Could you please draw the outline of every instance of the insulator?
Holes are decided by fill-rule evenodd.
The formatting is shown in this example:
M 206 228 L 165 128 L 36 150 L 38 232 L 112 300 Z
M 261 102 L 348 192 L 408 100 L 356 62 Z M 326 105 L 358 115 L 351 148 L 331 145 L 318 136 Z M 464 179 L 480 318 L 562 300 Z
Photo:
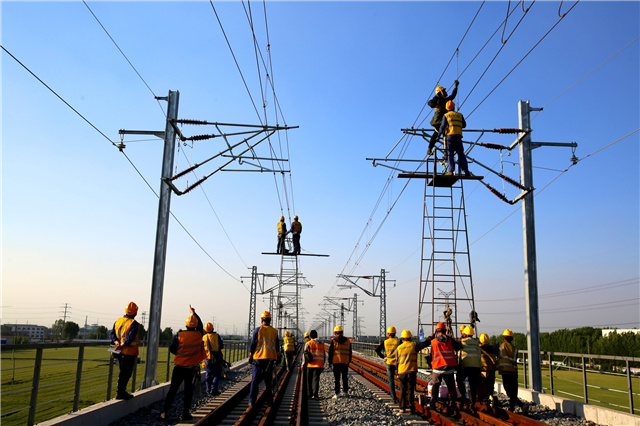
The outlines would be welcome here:
M 193 166 L 192 166 L 185 170 L 177 174 L 170 178 L 171 181 L 175 180 L 188 173 L 197 167 L 198 167 L 198 164 L 197 164 Z
M 515 128 L 501 128 L 497 129 L 497 132 L 502 134 L 519 133 L 521 132 L 521 129 Z
M 494 188 L 490 186 L 487 186 L 490 191 L 500 199 L 505 202 L 510 204 L 509 200 L 502 194 L 499 192 Z
M 181 124 L 198 125 L 204 125 L 208 124 L 207 121 L 198 120 L 186 119 L 180 119 L 176 120 L 176 122 Z
M 203 177 L 203 178 L 196 182 L 195 183 L 184 190 L 183 195 L 189 192 L 197 186 L 207 179 L 207 177 Z
M 519 183 L 508 177 L 501 174 L 500 176 L 506 181 L 516 187 L 522 190 L 526 189 Z
M 186 137 L 185 140 L 188 140 L 193 141 L 210 139 L 216 136 L 212 135 L 194 135 L 196 136 Z
M 483 143 L 482 146 L 483 146 L 490 149 L 497 149 L 499 150 L 506 149 L 508 148 L 502 145 L 490 143 Z

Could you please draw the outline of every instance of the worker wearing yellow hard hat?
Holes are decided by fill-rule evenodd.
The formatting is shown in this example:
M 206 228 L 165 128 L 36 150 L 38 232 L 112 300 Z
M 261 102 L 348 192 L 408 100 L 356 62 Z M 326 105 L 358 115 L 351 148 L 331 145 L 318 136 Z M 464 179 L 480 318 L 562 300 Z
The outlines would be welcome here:
M 496 362 L 497 355 L 499 354 L 499 345 L 491 345 L 489 337 L 486 333 L 482 333 L 479 337 L 481 356 L 481 371 L 480 384 L 478 392 L 478 397 L 479 401 L 488 401 L 493 406 L 495 406 L 494 391 L 495 379 L 495 375 L 497 367 Z
M 505 329 L 502 335 L 504 341 L 500 344 L 498 363 L 498 369 L 502 377 L 504 389 L 509 399 L 509 411 L 514 411 L 515 407 L 519 406 L 525 415 L 529 408 L 528 404 L 522 402 L 518 397 L 518 367 L 517 362 L 518 350 L 513 343 L 514 335 L 512 329 Z
M 293 254 L 297 255 L 300 254 L 301 247 L 300 246 L 300 235 L 302 231 L 302 226 L 297 215 L 295 215 L 292 222 L 291 227 L 292 238 L 293 246 Z
M 435 130 L 430 139 L 428 147 L 428 155 L 432 155 L 434 151 L 434 148 L 438 138 L 438 132 L 442 123 L 443 117 L 446 112 L 446 103 L 452 100 L 456 97 L 459 83 L 456 79 L 454 83 L 454 88 L 451 95 L 447 95 L 447 92 L 445 88 L 441 86 L 437 86 L 435 91 L 437 95 L 427 102 L 429 106 L 434 109 L 434 113 L 430 123 L 434 128 Z
M 324 343 L 317 340 L 318 336 L 316 330 L 311 330 L 309 335 L 310 339 L 303 349 L 307 376 L 307 386 L 308 396 L 312 399 L 319 399 L 320 376 L 324 368 L 325 360 L 326 356 Z
M 264 311 L 261 315 L 261 326 L 255 329 L 251 341 L 249 352 L 249 363 L 252 364 L 253 374 L 250 389 L 250 396 L 249 400 L 251 405 L 255 403 L 258 395 L 258 385 L 264 379 L 267 394 L 266 398 L 269 404 L 272 399 L 272 373 L 274 364 L 279 363 L 280 344 L 277 330 L 270 326 L 273 315 L 268 311 Z
M 445 137 L 445 143 L 447 154 L 447 162 L 448 166 L 447 175 L 453 175 L 455 171 L 455 160 L 454 156 L 457 154 L 460 168 L 459 172 L 463 172 L 466 176 L 470 175 L 468 168 L 467 160 L 464 151 L 462 141 L 462 129 L 466 127 L 466 123 L 463 115 L 459 112 L 455 112 L 455 103 L 450 99 L 446 104 L 447 112 L 444 114 L 439 131 L 440 136 Z
M 340 390 L 340 379 L 342 379 L 342 396 L 347 397 L 349 389 L 348 380 L 348 366 L 351 361 L 352 353 L 351 343 L 349 339 L 344 336 L 344 331 L 342 326 L 338 325 L 334 327 L 334 336 L 331 341 L 329 349 L 328 358 L 329 366 L 333 368 L 335 387 L 334 385 L 335 392 L 334 399 L 341 397 Z
M 481 362 L 481 353 L 478 339 L 474 338 L 475 330 L 470 326 L 465 326 L 461 335 L 460 343 L 462 344 L 462 348 L 458 353 L 460 364 L 456 377 L 458 387 L 462 400 L 466 399 L 466 393 L 465 378 L 469 380 L 469 401 L 473 407 L 477 399 L 477 391 L 480 378 Z
M 293 369 L 294 360 L 296 353 L 295 337 L 289 331 L 285 331 L 283 342 L 284 344 L 284 355 L 285 363 L 287 370 Z
M 119 366 L 120 370 L 117 384 L 116 399 L 130 399 L 134 397 L 126 391 L 128 382 L 132 374 L 139 353 L 138 348 L 139 323 L 134 319 L 138 311 L 138 306 L 133 302 L 129 302 L 125 308 L 124 316 L 116 320 L 109 335 L 111 342 L 115 344 L 115 350 L 121 352 L 115 355 L 119 361 Z
M 287 228 L 284 216 L 281 216 L 279 221 L 277 225 L 278 236 L 277 249 L 277 254 L 286 254 L 285 243 L 286 236 L 288 232 L 287 233 Z
M 397 365 L 397 373 L 400 384 L 400 393 L 399 404 L 400 412 L 404 413 L 408 408 L 412 414 L 415 410 L 414 402 L 414 397 L 417 378 L 417 360 L 418 352 L 429 345 L 429 341 L 415 342 L 412 341 L 412 334 L 409 329 L 404 329 L 401 334 L 402 342 L 395 351 L 395 361 Z
M 205 334 L 203 337 L 203 342 L 206 354 L 206 357 L 204 361 L 205 374 L 205 384 L 206 392 L 214 396 L 220 395 L 219 386 L 219 382 L 221 378 L 224 361 L 224 355 L 222 351 L 224 347 L 224 343 L 222 337 L 214 331 L 214 326 L 211 322 L 207 322 L 205 326 Z
M 395 353 L 396 349 L 402 342 L 396 336 L 396 328 L 392 326 L 387 328 L 387 339 L 380 343 L 375 349 L 375 351 L 379 357 L 385 359 L 388 377 L 388 381 L 390 389 L 390 394 L 394 403 L 398 402 L 395 389 L 395 378 L 397 367 Z

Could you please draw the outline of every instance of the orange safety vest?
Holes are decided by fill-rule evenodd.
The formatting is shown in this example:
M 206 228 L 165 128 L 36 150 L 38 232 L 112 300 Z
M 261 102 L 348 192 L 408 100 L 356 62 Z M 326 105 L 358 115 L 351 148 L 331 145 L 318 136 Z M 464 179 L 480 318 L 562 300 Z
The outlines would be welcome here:
M 214 332 L 208 332 L 202 338 L 207 359 L 214 359 L 214 352 L 220 352 L 220 348 L 219 341 L 220 343 L 219 335 Z
M 276 329 L 270 326 L 266 326 L 262 325 L 259 329 L 257 336 L 256 349 L 252 359 L 270 359 L 277 360 L 276 343 L 278 333 Z
M 348 339 L 342 344 L 338 343 L 337 339 L 333 340 L 334 345 L 334 349 L 332 361 L 333 364 L 349 364 L 350 343 L 351 343 Z
M 435 369 L 446 366 L 453 367 L 457 366 L 457 361 L 455 351 L 449 337 L 445 343 L 441 342 L 436 339 L 431 340 L 432 354 L 432 368 Z
M 500 348 L 500 353 L 497 368 L 502 372 L 513 372 L 517 373 L 518 369 L 517 364 L 517 357 L 518 349 L 512 344 L 508 342 L 504 341 Z
M 395 352 L 398 347 L 402 342 L 396 338 L 389 338 L 384 341 L 384 345 L 386 358 L 386 364 L 391 365 L 396 365 L 396 361 Z
M 130 318 L 124 317 L 120 317 L 116 322 L 114 326 L 115 333 L 118 340 L 121 344 L 128 336 L 131 326 L 135 320 Z M 121 349 L 121 353 L 125 355 L 137 356 L 139 354 L 138 343 L 138 336 L 137 334 L 133 341 L 128 344 L 130 345 L 122 346 Z M 139 327 L 138 332 L 139 334 Z
M 175 365 L 186 367 L 191 367 L 199 364 L 206 356 L 201 333 L 195 330 L 178 331 L 178 341 L 179 345 L 177 351 L 174 361 Z
M 410 341 L 406 341 L 396 348 L 396 357 L 398 369 L 396 374 L 401 374 L 413 372 L 417 372 L 417 351 L 414 343 Z
M 448 111 L 445 115 L 448 124 L 448 128 L 446 130 L 446 135 L 453 135 L 462 136 L 463 117 L 461 113 L 453 111 Z
M 312 360 L 306 365 L 310 368 L 324 368 L 324 361 L 325 357 L 324 356 L 325 352 L 324 347 L 324 343 L 311 339 L 308 343 L 309 350 L 312 356 Z

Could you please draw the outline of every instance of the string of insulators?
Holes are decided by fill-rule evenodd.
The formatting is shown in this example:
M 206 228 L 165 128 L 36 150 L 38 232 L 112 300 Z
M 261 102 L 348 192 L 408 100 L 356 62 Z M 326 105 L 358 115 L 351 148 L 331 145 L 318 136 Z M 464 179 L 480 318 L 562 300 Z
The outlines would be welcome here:
M 184 140 L 194 141 L 203 140 L 214 138 L 217 136 L 215 135 L 210 135 L 204 134 L 206 135 L 198 135 L 187 137 L 184 138 Z
M 502 174 L 498 174 L 502 179 L 516 187 L 520 189 L 520 190 L 524 190 L 526 189 L 524 186 L 510 178 Z
M 176 123 L 182 124 L 193 125 L 205 125 L 209 123 L 206 121 L 201 120 L 183 119 L 179 119 L 175 121 L 177 122 Z
M 512 204 L 506 197 L 494 188 L 488 184 L 485 183 L 485 186 L 495 195 L 500 199 L 505 202 L 509 204 Z
M 481 146 L 485 147 L 485 148 L 502 150 L 504 149 L 508 149 L 507 147 L 499 144 L 489 143 L 482 143 Z
M 189 192 L 197 186 L 199 185 L 207 179 L 209 177 L 204 177 L 202 178 L 187 188 L 183 191 L 183 195 Z
M 199 166 L 199 164 L 196 164 L 179 173 L 170 178 L 171 182 L 172 181 L 179 178 L 184 175 L 190 172 Z
M 496 129 L 498 133 L 505 134 L 519 133 L 523 131 L 522 130 L 518 128 L 498 128 L 500 129 Z

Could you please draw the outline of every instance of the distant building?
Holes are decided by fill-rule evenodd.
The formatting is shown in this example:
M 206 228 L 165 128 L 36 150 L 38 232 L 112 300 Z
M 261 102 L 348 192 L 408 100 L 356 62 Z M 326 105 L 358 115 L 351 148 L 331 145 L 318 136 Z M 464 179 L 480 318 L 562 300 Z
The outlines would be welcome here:
M 612 333 L 622 334 L 632 332 L 630 333 L 640 334 L 640 329 L 603 329 L 602 332 L 602 336 L 605 337 Z
M 44 340 L 45 336 L 47 336 L 47 327 L 30 324 L 4 324 L 10 327 L 11 332 L 13 332 L 17 335 L 27 336 L 31 339 L 36 340 Z

